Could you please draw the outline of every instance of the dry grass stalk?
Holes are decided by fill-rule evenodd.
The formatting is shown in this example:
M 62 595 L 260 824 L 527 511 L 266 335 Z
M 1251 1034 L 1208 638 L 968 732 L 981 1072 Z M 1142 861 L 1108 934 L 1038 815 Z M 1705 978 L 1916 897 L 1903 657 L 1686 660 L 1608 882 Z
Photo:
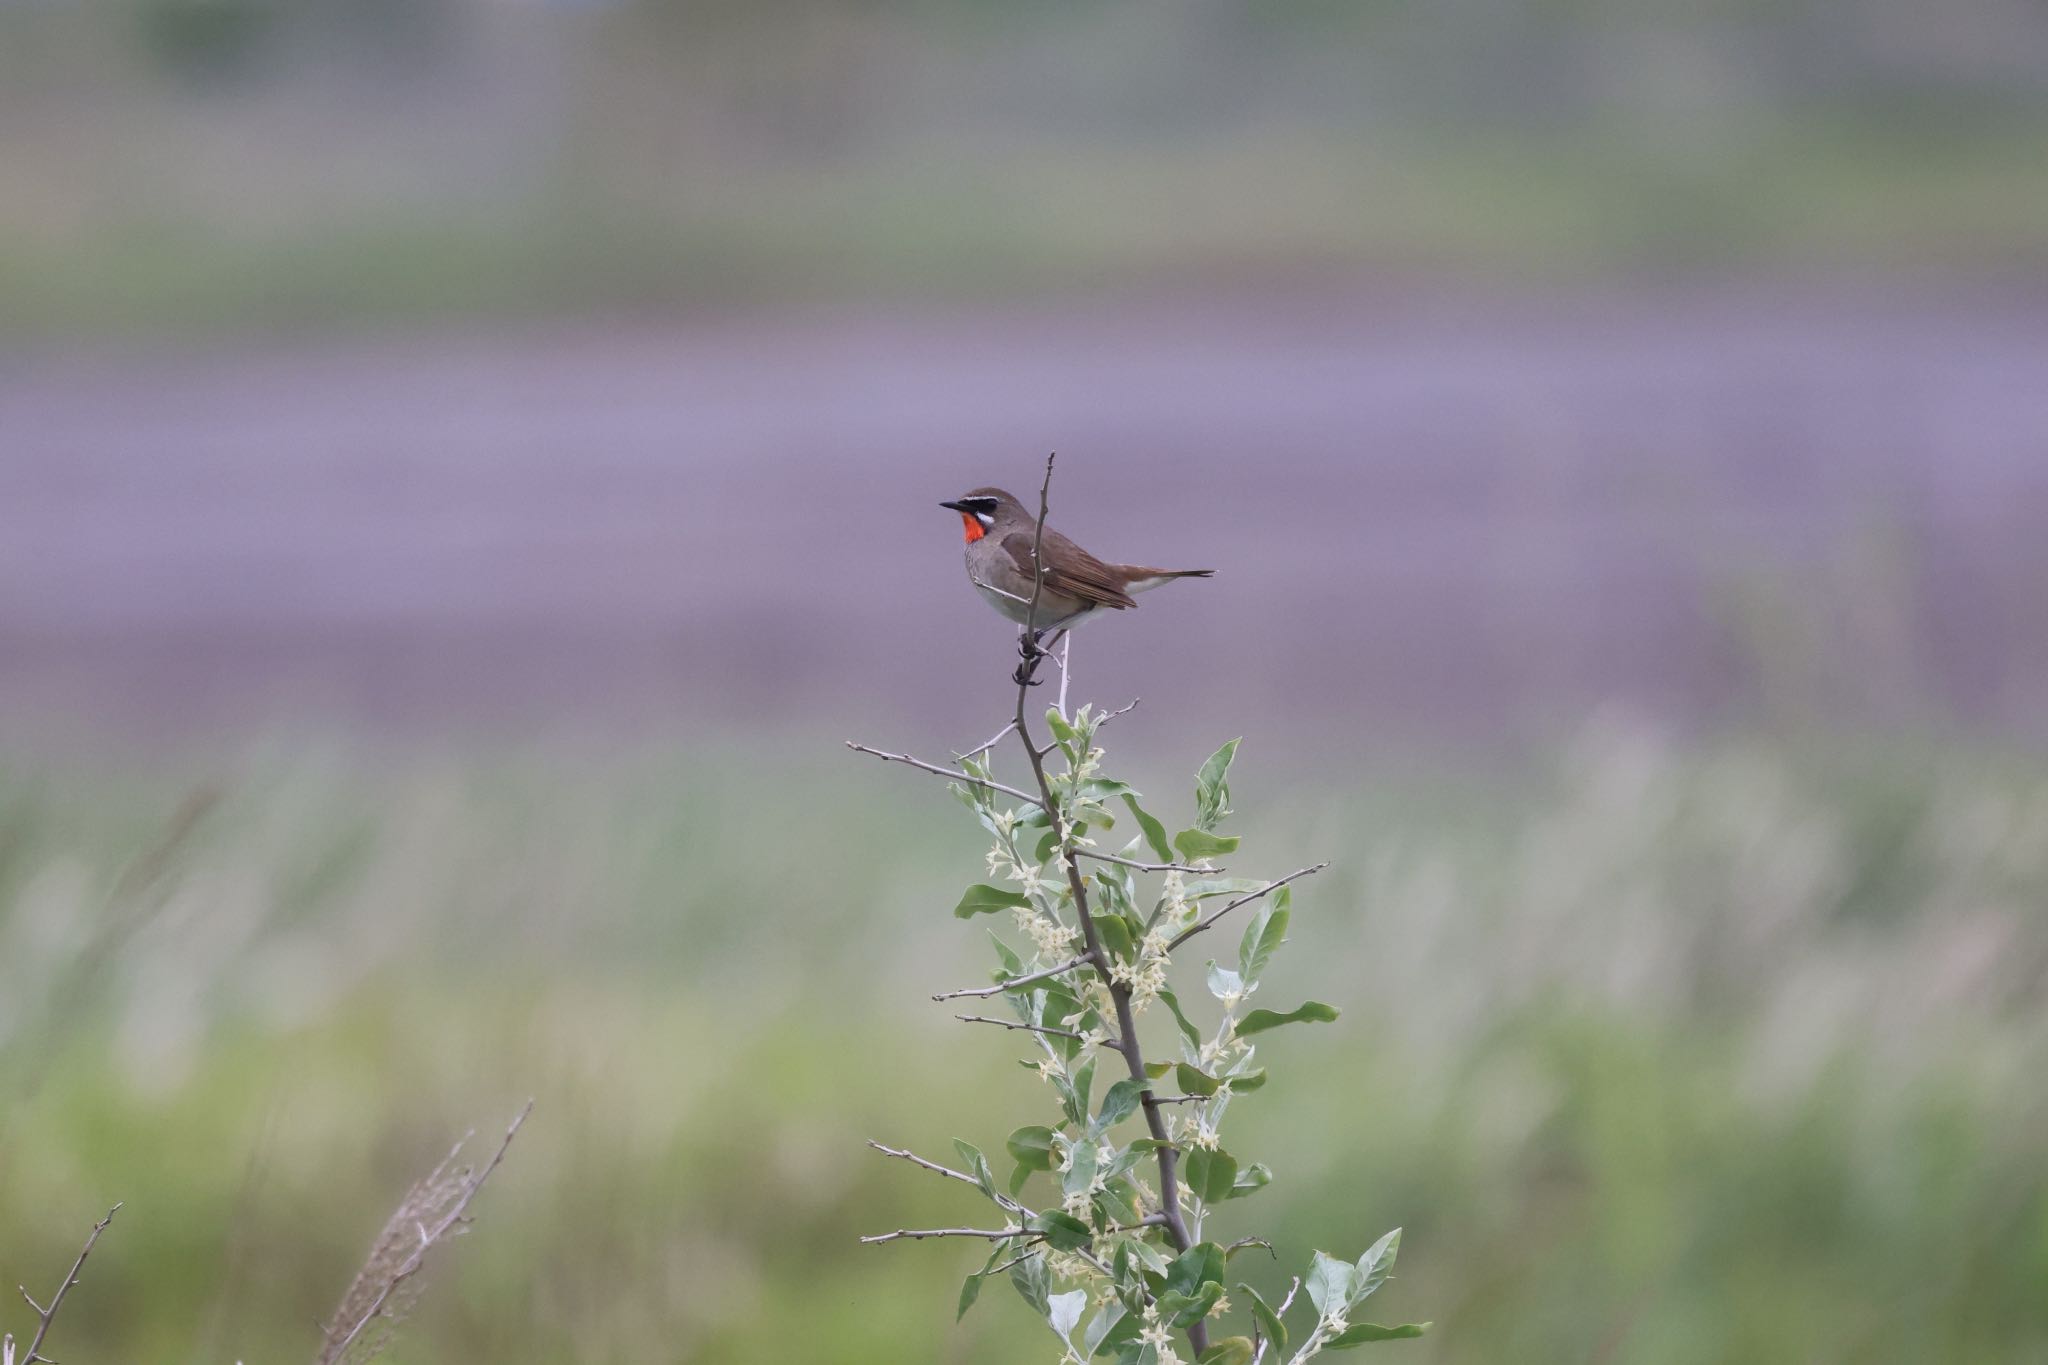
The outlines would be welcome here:
M 457 1144 L 435 1170 L 409 1190 L 374 1242 L 367 1259 L 324 1330 L 324 1343 L 316 1365 L 369 1361 L 378 1354 L 417 1299 L 421 1287 L 417 1277 L 430 1250 L 467 1229 L 469 1203 L 499 1164 L 531 1109 L 531 1099 L 513 1119 L 492 1158 L 480 1168 L 456 1164 L 469 1135 Z

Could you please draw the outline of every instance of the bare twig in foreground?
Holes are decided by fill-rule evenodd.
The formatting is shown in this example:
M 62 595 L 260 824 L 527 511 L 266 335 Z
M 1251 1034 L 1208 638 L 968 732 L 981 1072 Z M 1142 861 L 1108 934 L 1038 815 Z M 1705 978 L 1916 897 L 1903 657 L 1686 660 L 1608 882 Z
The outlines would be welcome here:
M 959 998 L 983 998 L 998 995 L 1023 985 L 1050 978 L 1083 966 L 1093 966 L 1096 960 L 1092 955 L 1081 955 L 1044 970 L 1009 978 L 991 987 L 966 989 L 934 994 L 933 1001 L 942 1001 Z
M 1232 900 L 1185 930 L 1168 943 L 1169 952 L 1200 933 L 1209 929 L 1232 911 L 1261 898 L 1297 879 L 1318 873 L 1329 866 L 1328 861 L 1296 870 L 1254 891 Z
M 851 750 L 877 757 L 886 762 L 900 762 L 929 773 L 967 784 L 1006 794 L 1034 805 L 1042 804 L 1040 798 L 1010 786 L 926 761 L 911 755 L 884 751 L 852 741 L 846 741 L 846 746 Z
M 39 1305 L 24 1287 L 18 1287 L 21 1295 L 38 1317 L 38 1326 L 20 1365 L 55 1365 L 48 1357 L 41 1355 L 40 1351 L 58 1311 L 69 1291 L 78 1284 L 81 1270 L 97 1242 L 122 1206 L 118 1201 L 93 1227 L 64 1281 L 51 1297 L 47 1306 Z M 5 1365 L 14 1365 L 14 1346 L 11 1336 L 4 1340 Z
M 514 1118 L 490 1161 L 479 1169 L 454 1164 L 464 1144 L 459 1142 L 429 1176 L 411 1188 L 378 1236 L 365 1263 L 324 1332 L 325 1342 L 316 1365 L 333 1365 L 344 1360 L 367 1361 L 383 1349 L 392 1328 L 403 1317 L 419 1291 L 414 1281 L 430 1250 L 468 1227 L 467 1208 L 474 1197 L 498 1166 L 533 1106 L 530 1099 Z

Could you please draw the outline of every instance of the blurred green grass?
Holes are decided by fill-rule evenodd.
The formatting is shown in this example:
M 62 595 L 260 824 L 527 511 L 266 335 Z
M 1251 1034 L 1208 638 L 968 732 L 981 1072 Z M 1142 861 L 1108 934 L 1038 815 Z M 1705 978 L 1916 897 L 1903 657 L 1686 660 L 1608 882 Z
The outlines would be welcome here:
M 1645 274 L 1767 273 L 1808 279 L 2011 274 L 2048 260 L 2048 161 L 2038 155 L 2044 127 L 2023 118 L 1900 140 L 1883 126 L 1818 117 L 1767 122 L 1695 137 L 1613 125 L 1521 130 L 1257 128 L 1163 143 L 1142 138 L 898 148 L 847 164 L 759 170 L 739 180 L 652 186 L 625 166 L 560 177 L 517 195 L 471 203 L 366 202 L 302 223 L 240 226 L 207 213 L 134 208 L 55 232 L 17 228 L 0 236 L 0 335 L 403 324 L 829 301 L 1000 299 L 1061 290 L 1214 288 L 1353 276 L 1550 287 Z
M 393 1352 L 393 1360 L 1035 1361 L 1048 1354 L 1014 1295 L 994 1292 L 957 1328 L 951 1307 L 973 1253 L 948 1244 L 861 1248 L 860 1232 L 973 1217 L 974 1198 L 865 1150 L 869 1135 L 940 1154 L 955 1134 L 991 1147 L 1048 1103 L 1007 1038 L 959 1028 L 925 994 L 982 972 L 980 932 L 946 913 L 981 864 L 975 830 L 935 783 L 826 756 L 713 745 L 623 759 L 544 753 L 372 759 L 283 747 L 222 764 L 13 760 L 0 789 L 0 1279 L 51 1281 L 106 1203 L 128 1201 L 59 1327 L 59 1359 L 310 1359 L 317 1332 L 391 1205 L 465 1128 L 489 1138 L 529 1093 L 537 1110 Z M 2048 1358 L 2048 1061 L 2040 987 L 2048 957 L 2048 773 L 2035 757 L 1930 745 L 1799 750 L 1757 742 L 1679 744 L 1606 723 L 1530 773 L 1440 784 L 1365 777 L 1350 791 L 1295 791 L 1248 748 L 1236 782 L 1251 867 L 1331 854 L 1338 868 L 1304 888 L 1272 989 L 1342 1004 L 1338 1025 L 1275 1035 L 1272 1084 L 1233 1111 L 1237 1150 L 1274 1166 L 1276 1184 L 1223 1218 L 1227 1234 L 1272 1234 L 1283 1262 L 1239 1262 L 1263 1288 L 1318 1246 L 1355 1253 L 1379 1227 L 1408 1228 L 1386 1314 L 1440 1324 L 1425 1341 L 1382 1348 L 1416 1361 L 2013 1361 Z M 135 869 L 197 785 L 222 793 L 160 865 Z

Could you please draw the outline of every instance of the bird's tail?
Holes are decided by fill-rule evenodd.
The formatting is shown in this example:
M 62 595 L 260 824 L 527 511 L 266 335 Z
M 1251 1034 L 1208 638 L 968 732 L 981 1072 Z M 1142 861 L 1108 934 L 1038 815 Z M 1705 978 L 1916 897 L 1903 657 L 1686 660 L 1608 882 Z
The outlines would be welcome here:
M 1215 571 L 1211 569 L 1181 570 L 1177 571 L 1149 567 L 1125 566 L 1126 573 L 1130 575 L 1125 584 L 1125 591 L 1132 593 L 1142 592 L 1179 578 L 1205 578 L 1213 576 Z

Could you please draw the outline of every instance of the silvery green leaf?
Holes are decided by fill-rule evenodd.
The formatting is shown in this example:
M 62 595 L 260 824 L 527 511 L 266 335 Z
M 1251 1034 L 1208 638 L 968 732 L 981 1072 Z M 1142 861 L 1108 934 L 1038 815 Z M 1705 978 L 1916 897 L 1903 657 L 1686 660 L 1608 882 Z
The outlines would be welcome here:
M 1320 1316 L 1326 1318 L 1333 1313 L 1342 1311 L 1349 1305 L 1356 1270 L 1350 1262 L 1336 1259 L 1317 1249 L 1304 1285 Z
M 1255 1351 L 1255 1345 L 1251 1340 L 1242 1336 L 1232 1336 L 1216 1343 L 1198 1357 L 1197 1365 L 1250 1365 Z
M 1101 1108 L 1092 1126 L 1096 1132 L 1106 1132 L 1116 1124 L 1131 1116 L 1138 1109 L 1147 1090 L 1146 1086 L 1134 1079 L 1127 1078 L 1114 1084 L 1104 1096 Z
M 1120 1302 L 1113 1300 L 1102 1308 L 1090 1322 L 1083 1339 L 1084 1353 L 1091 1357 L 1104 1347 L 1120 1341 L 1134 1339 L 1141 1324 L 1139 1320 L 1130 1316 Z
M 1213 996 L 1220 1000 L 1236 997 L 1241 998 L 1244 992 L 1244 982 L 1237 972 L 1222 967 L 1212 960 L 1207 964 L 1207 985 Z
M 1046 1316 L 1049 1311 L 1049 1295 L 1050 1277 L 1044 1254 L 1035 1252 L 1014 1263 L 1008 1271 L 1011 1281 L 1020 1294 L 1039 1316 Z
M 1361 1301 L 1384 1283 L 1393 1269 L 1398 1253 L 1402 1229 L 1396 1228 L 1383 1235 L 1356 1263 L 1357 1281 L 1353 1302 Z
M 1239 836 L 1220 836 L 1201 829 L 1185 829 L 1176 834 L 1173 839 L 1173 844 L 1185 860 L 1220 857 L 1235 851 L 1239 847 L 1241 840 Z
M 1011 977 L 1023 974 L 1024 968 L 1020 957 L 990 931 L 990 939 L 996 950 L 1005 976 Z
M 1084 1140 L 1073 1143 L 1066 1170 L 1062 1174 L 1062 1193 L 1069 1195 L 1087 1193 L 1094 1180 L 1097 1169 L 1097 1148 L 1093 1141 Z
M 1072 1331 L 1078 1325 L 1087 1305 L 1088 1296 L 1086 1290 L 1078 1289 L 1066 1293 L 1050 1296 L 1048 1319 L 1054 1331 L 1063 1339 L 1070 1339 Z
M 1256 984 L 1274 953 L 1284 943 L 1291 913 L 1284 907 L 1267 904 L 1260 906 L 1247 926 L 1239 947 L 1239 971 L 1246 984 Z
M 1241 740 L 1233 739 L 1222 746 L 1203 763 L 1197 775 L 1197 790 L 1198 822 L 1203 830 L 1211 830 L 1230 812 L 1227 774 Z
M 983 1192 L 993 1199 L 997 1195 L 992 1171 L 983 1153 L 975 1146 L 959 1139 L 954 1139 L 954 1146 Z
M 1291 1023 L 1300 1022 L 1328 1022 L 1336 1020 L 1339 1013 L 1333 1006 L 1310 1000 L 1291 1012 L 1283 1013 L 1262 1009 L 1252 1011 L 1239 1021 L 1235 1031 L 1240 1038 Z

